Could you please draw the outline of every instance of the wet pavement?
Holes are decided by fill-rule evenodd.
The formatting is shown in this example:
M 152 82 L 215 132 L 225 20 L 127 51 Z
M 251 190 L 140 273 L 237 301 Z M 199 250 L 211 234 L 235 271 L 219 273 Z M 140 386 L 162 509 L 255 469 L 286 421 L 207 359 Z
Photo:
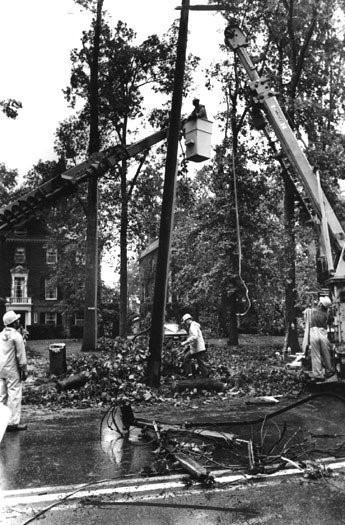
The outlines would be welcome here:
M 69 411 L 41 414 L 29 413 L 25 416 L 26 411 L 24 406 L 24 418 L 28 423 L 28 430 L 24 432 L 12 433 L 6 433 L 0 446 L 0 489 L 5 490 L 43 486 L 81 483 L 97 479 L 120 477 L 126 474 L 134 473 L 138 474 L 146 463 L 150 450 L 146 447 L 138 447 L 121 439 L 113 433 L 104 429 L 101 435 L 100 426 L 103 412 L 95 410 Z
M 152 483 L 150 479 L 140 477 L 143 469 L 150 465 L 155 456 L 152 452 L 155 447 L 143 443 L 136 432 L 131 432 L 129 441 L 122 439 L 116 431 L 109 429 L 103 410 L 36 411 L 29 407 L 24 407 L 22 420 L 28 423 L 28 431 L 6 434 L 0 445 L 0 487 L 5 495 L 11 491 L 28 494 L 39 493 L 41 487 L 63 487 L 68 493 L 69 487 L 109 479 L 121 480 L 121 484 L 137 477 L 138 484 Z M 226 498 L 218 489 L 195 492 L 188 497 L 185 490 L 179 492 L 170 487 L 168 497 L 171 507 L 167 506 L 166 495 L 164 505 L 151 506 L 141 498 L 141 510 L 127 501 L 124 514 L 109 497 L 84 498 L 82 503 L 74 503 L 53 512 L 45 523 L 123 523 L 172 523 L 229 523 L 231 517 L 231 523 L 343 523 L 345 519 L 344 511 L 339 506 L 343 496 L 344 485 L 342 477 L 332 481 L 333 485 L 323 480 L 303 485 L 290 481 L 284 489 L 279 486 L 284 482 L 268 486 L 266 492 L 260 487 L 247 487 L 243 494 L 243 477 L 239 487 Z M 273 406 L 258 406 L 246 405 L 243 400 L 219 402 L 215 405 L 197 409 L 163 406 L 148 406 L 135 412 L 136 416 L 174 422 L 193 421 L 222 421 L 223 425 L 214 427 L 224 431 L 232 432 L 243 439 L 252 439 L 258 446 L 262 454 L 281 455 L 298 455 L 299 459 L 323 457 L 345 458 L 345 403 L 336 397 L 319 397 L 275 417 L 263 419 L 255 424 L 250 422 L 292 403 L 287 400 Z M 241 469 L 248 464 L 245 452 L 241 457 L 232 457 L 229 453 L 218 451 L 217 463 L 229 466 L 236 462 L 241 464 Z M 23 523 L 23 510 L 18 516 L 8 515 L 5 524 Z M 313 504 L 304 520 L 302 501 L 307 505 L 308 498 Z M 178 512 L 171 511 L 174 502 L 182 505 Z M 312 498 L 312 483 L 319 494 Z M 279 514 L 279 497 L 285 510 Z M 294 519 L 293 512 L 298 498 L 298 510 Z M 134 489 L 130 499 L 139 497 Z M 38 509 L 29 506 L 31 515 Z M 194 505 L 195 512 L 188 508 L 188 504 Z M 270 492 L 272 501 L 266 499 Z M 258 522 L 256 516 L 262 516 Z
M 170 492 L 152 497 L 122 498 L 115 494 L 111 497 L 87 497 L 78 503 L 61 504 L 47 513 L 41 523 L 52 525 L 93 525 L 97 524 L 108 525 L 183 525 L 276 525 L 342 525 L 345 521 L 344 494 L 344 484 L 336 478 L 329 483 L 309 482 L 298 479 L 280 480 L 275 483 L 245 484 L 232 488 L 209 490 L 187 490 Z M 6 525 L 24 525 L 24 515 L 21 519 L 6 521 Z
M 83 483 L 96 479 L 117 478 L 127 475 L 138 475 L 149 466 L 155 457 L 152 453 L 155 446 L 143 443 L 140 430 L 132 430 L 129 440 L 124 440 L 116 431 L 110 413 L 108 420 L 103 418 L 105 411 L 92 409 L 55 411 L 36 411 L 24 406 L 22 419 L 29 424 L 26 432 L 6 433 L 0 445 L 0 489 L 7 490 L 44 486 Z M 233 433 L 243 440 L 252 440 L 261 455 L 272 454 L 299 455 L 301 460 L 322 457 L 345 457 L 345 404 L 339 399 L 331 397 L 320 397 L 277 416 L 260 421 L 256 424 L 249 423 L 294 402 L 286 401 L 273 406 L 250 406 L 241 401 L 218 404 L 218 408 L 209 407 L 196 409 L 158 406 L 135 411 L 136 417 L 175 422 L 193 421 L 198 423 L 223 422 L 220 426 L 215 425 L 210 428 Z M 227 445 L 224 450 L 219 449 L 215 458 L 219 464 L 229 468 L 236 463 L 243 467 L 249 466 L 246 452 L 235 450 L 233 456 Z

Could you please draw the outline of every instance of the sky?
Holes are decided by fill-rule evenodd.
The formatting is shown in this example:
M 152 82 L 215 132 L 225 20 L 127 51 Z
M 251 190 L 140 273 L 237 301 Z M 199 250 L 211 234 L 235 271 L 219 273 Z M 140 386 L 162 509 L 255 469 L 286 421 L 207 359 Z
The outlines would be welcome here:
M 9 119 L 0 112 L 0 163 L 4 163 L 8 169 L 16 169 L 22 178 L 39 160 L 47 161 L 56 158 L 53 148 L 55 131 L 59 123 L 67 117 L 70 113 L 62 91 L 69 83 L 70 73 L 70 51 L 75 47 L 79 48 L 82 31 L 90 28 L 91 14 L 82 9 L 71 0 L 1 0 L 0 5 L 0 15 L 2 22 L 0 34 L 0 68 L 1 72 L 0 99 L 14 98 L 22 102 L 23 108 L 15 120 Z M 104 0 L 104 7 L 109 13 L 114 24 L 119 20 L 125 21 L 138 35 L 139 42 L 152 33 L 163 34 L 181 13 L 174 8 L 181 5 L 181 0 Z M 190 11 L 189 17 L 189 34 L 187 51 L 201 57 L 201 65 L 206 66 L 220 58 L 219 45 L 223 43 L 223 32 L 226 24 L 220 13 Z M 196 79 L 195 92 L 206 106 L 209 119 L 213 120 L 220 103 L 220 96 L 216 91 L 208 92 L 204 87 L 202 73 Z M 109 284 L 113 284 L 115 275 L 112 267 L 107 264 L 101 274 Z M 185 101 L 182 111 L 187 115 L 191 109 L 191 101 Z M 206 4 L 207 0 L 191 0 L 192 4 Z M 148 134 L 143 130 L 143 134 L 138 134 L 138 140 Z M 216 123 L 214 123 L 213 136 L 217 135 Z
M 51 160 L 56 158 L 53 149 L 55 131 L 60 121 L 64 120 L 70 113 L 62 91 L 69 83 L 70 73 L 70 63 L 69 58 L 71 49 L 80 46 L 82 30 L 88 29 L 90 22 L 90 14 L 75 4 L 73 0 L 1 0 L 0 5 L 0 13 L 2 24 L 0 35 L 0 67 L 2 74 L 0 89 L 0 99 L 14 98 L 22 102 L 23 106 L 15 120 L 9 119 L 0 112 L 0 162 L 5 164 L 8 169 L 17 169 L 21 177 L 40 160 Z M 117 20 L 125 21 L 138 35 L 138 42 L 153 33 L 163 34 L 181 13 L 174 8 L 181 5 L 181 0 L 104 0 L 104 7 L 109 13 L 115 25 Z M 189 34 L 187 51 L 202 57 L 202 64 L 207 65 L 218 57 L 219 44 L 223 42 L 224 21 L 219 13 L 191 11 L 189 17 Z M 202 101 L 206 104 L 209 118 L 213 119 L 218 107 L 217 101 L 202 85 L 202 78 L 200 78 L 195 88 Z M 194 2 L 206 4 L 206 0 Z M 189 114 L 188 107 L 183 110 Z

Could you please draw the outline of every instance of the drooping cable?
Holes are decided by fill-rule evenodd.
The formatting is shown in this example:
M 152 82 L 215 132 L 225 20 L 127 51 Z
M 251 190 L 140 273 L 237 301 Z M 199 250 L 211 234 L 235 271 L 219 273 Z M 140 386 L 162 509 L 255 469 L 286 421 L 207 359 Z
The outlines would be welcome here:
M 305 404 L 318 398 L 326 397 L 330 397 L 338 400 L 345 404 L 345 397 L 342 396 L 334 392 L 326 391 L 309 395 L 293 403 L 269 413 L 254 419 L 228 420 L 223 417 L 222 420 L 204 421 L 193 420 L 193 422 L 189 422 L 184 424 L 186 428 L 200 427 L 205 428 L 214 427 L 216 430 L 219 427 L 230 426 L 237 425 L 235 426 L 253 425 L 260 424 L 267 420 L 275 417 Z M 181 425 L 180 421 L 174 421 L 156 420 L 157 424 L 170 425 Z

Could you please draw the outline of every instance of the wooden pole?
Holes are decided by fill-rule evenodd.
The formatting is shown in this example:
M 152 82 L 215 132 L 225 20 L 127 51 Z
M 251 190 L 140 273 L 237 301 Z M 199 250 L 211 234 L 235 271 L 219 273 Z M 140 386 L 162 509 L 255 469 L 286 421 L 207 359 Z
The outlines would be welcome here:
M 84 325 L 82 351 L 94 351 L 97 346 L 97 298 L 98 276 L 98 189 L 97 172 L 95 173 L 90 173 L 88 177 L 87 225 L 85 284 Z M 100 146 L 98 116 L 99 112 L 98 103 L 98 69 L 100 36 L 102 17 L 102 10 L 103 0 L 97 0 L 97 16 L 95 26 L 93 55 L 90 78 L 90 128 L 89 155 L 99 151 Z
M 161 217 L 159 236 L 159 243 L 152 314 L 147 375 L 147 384 L 157 388 L 160 384 L 161 356 L 164 332 L 164 324 L 171 240 L 174 206 L 177 164 L 177 157 L 178 143 L 181 125 L 181 113 L 182 101 L 188 30 L 189 0 L 182 0 L 182 4 L 179 29 L 173 92 L 167 148 Z

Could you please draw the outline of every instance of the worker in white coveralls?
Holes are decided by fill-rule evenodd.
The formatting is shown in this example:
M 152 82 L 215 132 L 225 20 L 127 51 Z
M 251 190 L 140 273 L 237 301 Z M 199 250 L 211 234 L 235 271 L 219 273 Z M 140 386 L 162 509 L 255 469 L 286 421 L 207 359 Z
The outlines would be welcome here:
M 24 341 L 22 335 L 17 331 L 20 315 L 11 310 L 6 312 L 3 317 L 4 328 L 0 335 L 0 402 L 8 407 L 11 412 L 11 416 L 6 431 L 15 431 L 26 430 L 27 426 L 20 424 L 22 395 L 22 382 L 27 378 L 27 361 Z
M 187 339 L 181 343 L 181 347 L 186 348 L 184 355 L 184 366 L 185 372 L 188 377 L 192 377 L 192 359 L 196 360 L 202 376 L 207 377 L 209 373 L 204 361 L 206 353 L 206 348 L 203 336 L 200 328 L 200 324 L 193 320 L 191 315 L 187 313 L 182 318 L 182 324 L 185 328 L 188 334 Z
M 332 303 L 330 298 L 326 296 L 321 296 L 316 307 L 308 308 L 304 311 L 305 323 L 305 332 L 303 344 L 305 348 L 309 346 L 311 360 L 312 372 L 311 378 L 319 380 L 327 379 L 335 374 L 332 356 L 332 347 L 327 335 L 327 326 L 329 323 L 329 315 L 328 310 Z

